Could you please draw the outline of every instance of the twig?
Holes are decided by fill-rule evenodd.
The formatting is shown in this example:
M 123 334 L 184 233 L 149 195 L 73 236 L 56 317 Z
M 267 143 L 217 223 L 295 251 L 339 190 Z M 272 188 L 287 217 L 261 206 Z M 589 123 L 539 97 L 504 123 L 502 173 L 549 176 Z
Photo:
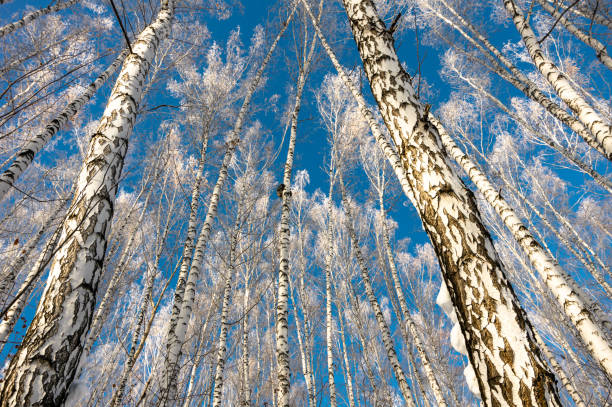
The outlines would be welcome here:
M 111 4 L 113 10 L 122 31 L 127 44 L 129 50 L 132 55 L 133 51 L 126 31 L 123 23 L 120 17 L 117 9 L 115 5 L 113 0 L 109 0 Z
M 551 34 L 555 27 L 563 16 L 568 11 L 580 1 L 581 0 L 576 0 L 562 12 L 553 24 L 548 32 L 539 40 L 538 39 L 538 44 L 540 44 Z

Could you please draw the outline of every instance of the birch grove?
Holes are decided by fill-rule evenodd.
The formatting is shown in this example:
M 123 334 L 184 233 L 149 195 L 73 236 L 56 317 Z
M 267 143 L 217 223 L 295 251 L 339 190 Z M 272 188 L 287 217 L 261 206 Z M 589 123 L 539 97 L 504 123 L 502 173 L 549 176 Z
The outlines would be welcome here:
M 277 0 L 269 3 L 234 0 L 161 0 L 0 2 L 0 406 L 309 406 L 605 406 L 612 396 L 612 176 L 610 165 L 612 111 L 611 6 L 605 1 L 496 0 L 487 3 L 470 0 Z

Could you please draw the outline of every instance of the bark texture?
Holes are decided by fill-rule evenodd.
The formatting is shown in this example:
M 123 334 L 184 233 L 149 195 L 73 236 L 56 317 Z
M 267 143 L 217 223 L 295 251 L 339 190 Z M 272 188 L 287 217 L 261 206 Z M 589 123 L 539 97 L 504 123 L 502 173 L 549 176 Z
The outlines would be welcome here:
M 612 379 L 612 349 L 606 340 L 603 332 L 594 320 L 585 304 L 586 296 L 573 278 L 560 267 L 556 260 L 549 255 L 538 242 L 509 205 L 467 155 L 460 150 L 438 120 L 429 115 L 431 123 L 437 128 L 444 146 L 452 158 L 460 165 L 484 196 L 487 201 L 494 209 L 528 257 L 531 263 L 550 290 L 562 309 L 577 329 L 586 346 L 594 357 L 602 366 L 608 375 Z
M 388 129 L 398 149 L 419 215 L 436 251 L 451 298 L 456 309 L 460 325 L 465 337 L 470 361 L 476 372 L 481 395 L 486 405 L 514 406 L 519 405 L 560 405 L 554 377 L 548 370 L 539 353 L 531 327 L 506 277 L 493 246 L 491 239 L 482 222 L 473 196 L 451 167 L 435 127 L 427 119 L 426 108 L 417 100 L 408 75 L 402 67 L 395 52 L 392 34 L 377 15 L 372 0 L 343 0 L 372 91 Z
M 513 0 L 504 0 L 505 7 L 521 36 L 528 52 L 540 73 L 546 78 L 557 94 L 578 117 L 581 122 L 587 127 L 594 137 L 586 140 L 591 146 L 604 154 L 608 159 L 612 161 L 612 125 L 604 121 L 600 114 L 596 112 L 574 88 L 568 79 L 549 58 L 545 56 L 529 23 Z
M 7 371 L 0 396 L 0 406 L 60 405 L 65 401 L 68 389 L 74 379 L 92 318 L 100 274 L 112 218 L 114 201 L 130 134 L 135 121 L 146 77 L 159 44 L 169 33 L 174 11 L 174 0 L 163 0 L 158 14 L 154 22 L 142 31 L 132 46 L 133 52 L 126 59 L 110 97 L 96 133 L 92 137 L 84 164 L 79 175 L 74 199 L 66 217 L 60 239 L 65 242 L 55 256 L 44 292 L 33 320 L 17 353 L 13 358 Z
M 19 20 L 8 24 L 0 28 L 0 38 L 4 37 L 5 35 L 9 34 L 31 22 L 40 17 L 51 13 L 56 12 L 69 7 L 81 0 L 66 0 L 68 1 L 61 2 L 29 13 L 24 16 Z
M 33 138 L 19 151 L 11 164 L 0 176 L 0 201 L 4 198 L 10 189 L 21 175 L 32 162 L 35 156 L 51 139 L 55 134 L 63 128 L 66 124 L 93 96 L 97 91 L 115 71 L 128 54 L 127 50 L 123 50 L 119 55 L 96 80 L 89 85 L 83 93 L 71 102 L 68 105 L 61 113 L 47 124 L 44 131 Z

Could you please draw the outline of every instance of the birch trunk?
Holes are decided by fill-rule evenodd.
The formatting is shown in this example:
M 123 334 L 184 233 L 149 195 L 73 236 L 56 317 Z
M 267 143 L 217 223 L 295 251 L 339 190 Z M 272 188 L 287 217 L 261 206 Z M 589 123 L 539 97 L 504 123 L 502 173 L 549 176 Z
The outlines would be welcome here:
M 0 38 L 4 37 L 5 35 L 9 34 L 42 16 L 62 10 L 71 6 L 78 2 L 80 0 L 66 0 L 66 1 L 58 3 L 54 5 L 28 13 L 19 20 L 8 24 L 0 28 Z
M 612 125 L 604 121 L 600 114 L 595 111 L 572 86 L 568 79 L 549 58 L 545 56 L 532 29 L 514 0 L 504 0 L 505 7 L 520 34 L 531 57 L 538 70 L 552 86 L 557 94 L 572 111 L 576 113 L 580 121 L 585 124 L 596 139 L 588 143 L 605 155 L 608 159 L 612 161 Z
M 334 372 L 333 347 L 333 334 L 332 330 L 333 326 L 332 311 L 331 272 L 333 265 L 333 245 L 332 208 L 333 202 L 332 198 L 333 194 L 333 169 L 330 169 L 330 174 L 329 179 L 330 183 L 328 201 L 328 223 L 326 235 L 327 245 L 327 249 L 325 257 L 325 265 L 326 321 L 326 353 L 329 393 L 330 393 L 330 407 L 337 407 L 337 399 Z
M 51 138 L 65 126 L 93 96 L 97 91 L 115 71 L 128 54 L 128 50 L 124 50 L 118 56 L 96 80 L 89 85 L 84 92 L 69 103 L 67 107 L 46 125 L 44 132 L 35 136 L 32 140 L 28 141 L 22 149 L 18 152 L 10 166 L 0 176 L 0 200 L 1 202 L 17 180 L 32 162 L 36 154 L 48 143 Z
M 447 407 L 442 391 L 435 375 L 424 346 L 419 336 L 417 327 L 412 318 L 409 310 L 407 301 L 402 290 L 401 283 L 391 247 L 389 233 L 387 227 L 382 190 L 379 196 L 380 213 L 382 225 L 381 226 L 383 237 L 383 243 L 393 282 L 394 287 L 398 300 L 401 312 L 404 319 L 404 323 L 402 328 L 406 335 L 408 331 L 417 350 L 429 384 L 434 394 L 434 396 L 439 407 Z
M 438 120 L 429 115 L 430 122 L 437 128 L 441 140 L 447 152 L 463 169 L 495 210 L 518 243 L 522 248 L 532 264 L 553 294 L 561 308 L 572 322 L 580 334 L 585 344 L 593 356 L 602 366 L 612 380 L 612 349 L 600 328 L 592 318 L 588 309 L 584 304 L 585 295 L 573 278 L 562 269 L 554 258 L 551 258 L 533 236 L 510 206 L 490 183 L 486 177 L 476 166 L 467 155 L 460 150 Z
M 128 138 L 133 126 L 141 97 L 142 87 L 159 43 L 170 31 L 174 8 L 174 0 L 163 0 L 157 18 L 139 35 L 132 48 L 134 52 L 127 57 L 111 95 L 97 131 L 91 139 L 89 150 L 78 180 L 75 198 L 68 212 L 60 238 L 65 243 L 55 256 L 46 287 L 33 320 L 17 353 L 13 358 L 7 371 L 0 396 L 0 407 L 62 404 L 76 372 L 91 322 L 102 264 L 112 217 L 114 200 L 127 148 Z
M 563 15 L 557 8 L 553 6 L 545 0 L 537 0 L 540 5 L 554 18 L 554 20 L 559 22 L 572 34 L 581 41 L 595 50 L 597 58 L 607 67 L 612 70 L 612 58 L 610 58 L 605 46 L 591 35 L 585 33 L 576 26 Z
M 466 337 L 472 365 L 476 367 L 478 383 L 486 403 L 496 402 L 502 405 L 530 404 L 535 405 L 558 405 L 558 397 L 554 379 L 543 363 L 532 335 L 532 329 L 525 317 L 499 263 L 488 233 L 482 224 L 473 197 L 449 165 L 434 128 L 422 118 L 424 110 L 416 100 L 408 76 L 400 65 L 394 50 L 392 37 L 376 14 L 373 4 L 369 1 L 345 2 L 371 87 L 385 121 L 405 163 L 405 171 L 402 178 L 393 154 L 386 154 L 403 187 L 408 189 L 407 195 L 414 203 L 436 250 L 442 266 L 444 280 L 450 289 L 454 304 L 460 315 L 461 327 Z M 360 96 L 339 65 L 317 26 L 317 33 L 342 77 L 360 103 Z M 373 127 L 374 136 L 383 148 L 384 144 Z M 409 178 L 414 194 L 406 182 Z M 307 3 L 301 2 L 308 11 Z
M 353 226 L 353 220 L 352 211 L 345 192 L 341 174 L 340 176 L 340 184 L 343 206 L 347 217 L 346 224 L 351 240 L 354 253 L 360 268 L 362 278 L 367 296 L 377 321 L 379 330 L 380 330 L 387 355 L 405 402 L 408 406 L 415 407 L 416 405 L 412 396 L 405 374 L 400 365 L 394 346 L 389 328 L 385 320 L 371 283 L 369 275 L 369 271 L 360 249 L 356 233 Z
M 28 274 L 16 296 L 14 301 L 9 307 L 5 316 L 0 325 L 0 353 L 1 353 L 21 314 L 27 302 L 28 298 L 34 289 L 35 285 L 34 282 L 43 273 L 44 269 L 51 259 L 54 253 L 58 243 L 62 225 L 60 225 L 51 236 L 37 260 Z
M 238 231 L 234 232 L 233 240 L 230 249 L 230 255 L 228 273 L 225 284 L 221 314 L 221 329 L 218 341 L 217 352 L 217 362 L 215 370 L 213 399 L 212 406 L 215 407 L 220 407 L 222 403 L 223 383 L 223 373 L 227 351 L 227 334 L 228 328 L 227 321 L 229 310 L 229 303 L 231 291 L 231 283 L 234 272 L 234 259 L 236 247 L 236 243 Z
M 577 407 L 587 407 L 576 390 L 573 384 L 565 373 L 562 367 L 558 363 L 555 357 L 550 350 L 547 344 L 543 340 L 536 331 L 535 336 L 538 344 L 546 356 L 552 368 L 560 380 L 563 386 L 566 390 Z
M 458 77 L 482 94 L 486 96 L 502 110 L 529 132 L 565 157 L 569 161 L 585 173 L 589 175 L 602 187 L 612 194 L 612 182 L 607 178 L 598 173 L 581 158 L 564 146 L 556 142 L 542 132 L 535 129 L 525 120 L 512 111 L 497 98 L 485 89 L 464 76 L 457 70 L 453 68 L 453 70 Z
M 303 336 L 301 325 L 298 315 L 297 305 L 293 296 L 293 288 L 291 285 L 291 280 L 289 280 L 290 284 L 289 291 L 293 307 L 293 311 L 296 328 L 296 335 L 297 335 L 302 367 L 305 382 L 308 394 L 308 407 L 316 407 L 316 393 L 314 390 L 313 384 L 311 380 L 310 365 L 308 361 L 310 354 L 306 348 L 305 340 Z M 304 315 L 304 319 L 306 320 L 306 315 Z
M 346 390 L 348 395 L 349 403 L 349 407 L 356 407 L 354 394 L 353 383 L 353 378 L 351 372 L 351 368 L 348 357 L 348 354 L 345 336 L 345 329 L 343 320 L 343 316 L 339 313 L 338 317 L 340 326 L 340 331 L 339 331 L 341 343 L 345 372 L 345 376 Z M 337 309 L 341 309 L 339 305 L 339 301 L 336 300 L 336 305 Z
M 543 107 L 554 117 L 566 125 L 592 147 L 607 157 L 599 144 L 588 129 L 577 119 L 563 109 L 549 98 L 524 74 L 503 54 L 495 47 L 468 21 L 463 18 L 457 11 L 444 0 L 440 0 L 443 5 L 465 26 L 470 30 L 482 45 L 450 20 L 445 17 L 435 9 L 431 8 L 436 14 L 440 18 L 455 29 L 478 49 L 482 52 L 485 57 L 493 64 L 492 70 L 514 86 L 528 97 L 538 103 Z M 510 72 L 501 67 L 495 58 L 497 58 Z
M 41 228 L 26 244 L 23 248 L 19 250 L 19 256 L 9 265 L 7 270 L 3 274 L 0 283 L 0 304 L 6 307 L 6 301 L 8 300 L 16 279 L 31 253 L 37 246 L 40 242 L 43 236 L 48 230 L 52 223 L 65 208 L 69 201 L 67 199 L 63 201 L 47 219 L 47 220 Z
M 228 145 L 221 170 L 212 194 L 204 224 L 201 230 L 196 243 L 193 259 L 186 283 L 184 297 L 179 305 L 175 307 L 179 310 L 177 318 L 171 320 L 167 343 L 168 358 L 166 364 L 167 379 L 162 394 L 163 404 L 176 397 L 177 389 L 176 379 L 178 375 L 179 362 L 181 357 L 182 351 L 181 347 L 185 340 L 187 324 L 190 317 L 195 295 L 195 285 L 199 279 L 199 275 L 203 260 L 204 251 L 209 239 L 213 222 L 216 217 L 218 203 L 223 186 L 227 177 L 227 169 L 238 143 L 243 123 L 249 108 L 250 102 L 266 67 L 278 43 L 294 14 L 296 7 L 294 7 L 275 39 L 250 85 L 229 138 Z M 173 314 L 177 311 L 173 307 Z
M 282 201 L 280 232 L 280 256 L 278 276 L 278 295 L 276 329 L 276 349 L 278 385 L 277 395 L 279 407 L 289 407 L 290 373 L 288 335 L 288 307 L 289 285 L 289 247 L 290 231 L 289 222 L 291 198 L 291 180 L 297 131 L 298 119 L 303 91 L 310 68 L 316 44 L 316 38 L 313 38 L 304 66 L 300 70 L 298 78 L 294 107 L 291 118 L 291 124 L 290 137 L 284 171 L 282 188 L 280 190 L 280 197 Z M 321 16 L 322 0 L 319 6 L 319 17 Z

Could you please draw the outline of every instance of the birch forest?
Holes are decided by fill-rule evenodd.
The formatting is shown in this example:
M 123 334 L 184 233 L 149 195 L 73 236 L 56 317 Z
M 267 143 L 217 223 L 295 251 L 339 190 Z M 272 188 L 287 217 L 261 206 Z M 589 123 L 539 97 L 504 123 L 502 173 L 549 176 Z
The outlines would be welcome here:
M 612 1 L 599 0 L 0 0 L 0 406 L 311 407 L 612 406 Z

